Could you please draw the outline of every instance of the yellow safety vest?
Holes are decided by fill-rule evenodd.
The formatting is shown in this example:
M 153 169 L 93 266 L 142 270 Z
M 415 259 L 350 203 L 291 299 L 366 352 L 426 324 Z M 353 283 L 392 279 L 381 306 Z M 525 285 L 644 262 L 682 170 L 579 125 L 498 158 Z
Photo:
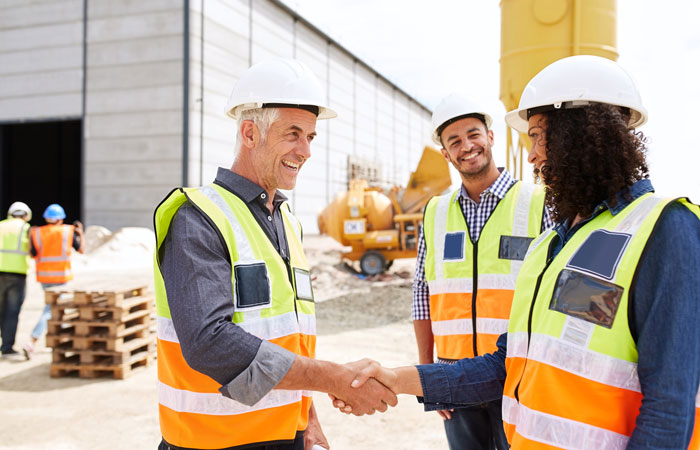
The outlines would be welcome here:
M 0 272 L 5 272 L 23 274 L 27 273 L 29 263 L 28 248 L 28 236 L 29 224 L 22 219 L 18 218 L 8 217 L 7 219 L 0 221 Z
M 424 221 L 424 234 L 426 245 L 425 274 L 429 289 L 431 326 L 438 357 L 455 360 L 495 351 L 498 336 L 506 332 L 516 278 L 529 244 L 540 232 L 544 210 L 544 189 L 540 186 L 516 182 L 498 204 L 484 226 L 477 242 L 472 242 L 463 213 L 457 198 L 459 191 L 432 199 L 426 207 Z
M 513 449 L 624 449 L 633 431 L 643 397 L 637 372 L 637 349 L 628 324 L 628 297 L 641 256 L 659 218 L 671 200 L 657 197 L 650 193 L 640 197 L 614 216 L 607 209 L 580 228 L 551 262 L 547 263 L 550 247 L 556 231 L 545 233 L 532 244 L 518 279 L 508 332 L 506 370 L 502 413 L 506 435 Z M 700 216 L 698 208 L 684 200 L 679 200 Z M 696 420 L 694 436 L 697 440 L 698 420 Z M 699 411 L 696 397 L 696 418 Z M 696 441 L 690 448 L 699 448 Z
M 183 203 L 188 201 L 209 217 L 224 238 L 232 265 L 233 306 L 235 311 L 231 321 L 247 332 L 281 346 L 297 354 L 311 357 L 315 356 L 315 311 L 310 285 L 309 267 L 303 252 L 300 225 L 285 202 L 281 208 L 290 254 L 290 268 L 282 259 L 244 202 L 222 187 L 214 184 L 203 187 L 175 189 L 157 208 L 154 219 L 157 243 L 154 263 L 158 338 L 159 411 L 161 431 L 166 443 L 176 447 L 220 449 L 258 443 L 293 440 L 297 432 L 306 429 L 312 392 L 288 390 L 272 390 L 253 406 L 247 406 L 223 396 L 219 391 L 220 385 L 209 377 L 191 368 L 185 360 L 172 323 L 165 287 L 159 266 L 158 251 L 166 236 L 173 217 Z M 268 294 L 268 301 L 252 302 L 240 294 L 251 290 Z M 296 281 L 308 277 L 307 289 L 301 286 L 295 290 Z M 250 276 L 245 273 L 255 273 L 253 283 Z

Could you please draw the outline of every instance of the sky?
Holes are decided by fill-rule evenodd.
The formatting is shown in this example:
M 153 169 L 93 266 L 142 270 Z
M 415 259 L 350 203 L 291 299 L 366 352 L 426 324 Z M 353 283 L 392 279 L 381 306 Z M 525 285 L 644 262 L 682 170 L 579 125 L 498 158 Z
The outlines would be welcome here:
M 474 100 L 494 117 L 495 146 L 494 153 L 497 164 L 505 166 L 505 109 L 499 99 L 500 67 L 500 1 L 491 0 L 282 0 L 290 7 L 431 110 L 448 93 L 457 92 Z M 688 196 L 696 203 L 700 203 L 700 147 L 697 130 L 700 126 L 700 28 L 696 25 L 700 12 L 700 3 L 683 0 L 618 0 L 618 62 L 634 77 L 649 115 L 649 121 L 639 129 L 649 138 L 648 163 L 652 181 L 658 193 L 665 196 Z

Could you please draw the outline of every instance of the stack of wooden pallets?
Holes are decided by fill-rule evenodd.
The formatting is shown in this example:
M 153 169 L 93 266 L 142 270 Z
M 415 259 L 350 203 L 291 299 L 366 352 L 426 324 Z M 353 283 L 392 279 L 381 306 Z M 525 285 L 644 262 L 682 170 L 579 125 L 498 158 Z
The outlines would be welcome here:
M 79 286 L 71 284 L 46 290 L 46 302 L 51 305 L 52 318 L 48 322 L 47 346 L 52 348 L 51 377 L 76 376 L 83 378 L 108 377 L 119 379 L 127 378 L 136 367 L 149 365 L 155 358 L 156 342 L 152 324 L 154 316 L 154 297 L 148 294 L 146 285 L 111 286 L 103 281 Z

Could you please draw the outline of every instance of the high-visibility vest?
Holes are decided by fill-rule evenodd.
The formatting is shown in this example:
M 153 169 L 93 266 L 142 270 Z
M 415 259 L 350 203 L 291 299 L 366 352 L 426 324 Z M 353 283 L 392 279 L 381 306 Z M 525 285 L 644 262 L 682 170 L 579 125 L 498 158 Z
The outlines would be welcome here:
M 300 225 L 285 202 L 280 208 L 290 252 L 289 265 L 283 260 L 244 202 L 222 187 L 212 184 L 204 187 L 175 189 L 157 208 L 154 219 L 157 243 L 154 263 L 158 340 L 159 415 L 162 435 L 167 443 L 175 447 L 219 449 L 266 442 L 293 441 L 297 432 L 306 429 L 312 393 L 298 390 L 272 390 L 253 406 L 248 406 L 223 396 L 218 389 L 222 386 L 209 377 L 191 368 L 185 360 L 171 318 L 165 287 L 159 265 L 158 250 L 166 236 L 173 217 L 183 203 L 188 201 L 209 217 L 224 239 L 231 261 L 234 311 L 232 322 L 247 332 L 300 355 L 314 358 L 316 337 L 315 309 L 310 290 L 303 297 L 300 292 L 307 289 L 295 289 L 296 280 L 303 275 L 308 278 L 306 286 L 310 288 L 309 267 L 302 248 Z M 243 284 L 241 270 L 255 266 L 267 273 L 254 280 L 259 284 L 269 284 L 270 300 L 266 305 L 248 305 L 249 300 L 238 296 Z
M 31 238 L 33 246 L 37 253 L 36 258 L 36 269 L 37 281 L 41 283 L 54 283 L 59 284 L 66 283 L 73 279 L 73 274 L 70 259 L 75 229 L 74 225 L 58 224 L 48 224 L 43 226 L 32 228 Z
M 10 217 L 4 220 L 0 221 L 0 272 L 5 272 L 23 274 L 27 273 L 29 260 L 28 253 L 28 236 L 29 224 L 22 219 Z
M 425 274 L 429 289 L 431 326 L 438 358 L 455 360 L 496 351 L 496 342 L 499 335 L 506 332 L 515 283 L 527 246 L 540 232 L 544 210 L 544 189 L 540 186 L 516 182 L 499 202 L 484 226 L 477 242 L 473 242 L 458 199 L 459 189 L 453 193 L 431 199 L 426 207 L 423 226 L 426 245 Z
M 634 429 L 643 397 L 637 372 L 638 352 L 628 324 L 628 297 L 640 258 L 659 218 L 671 201 L 648 193 L 638 198 L 614 216 L 607 209 L 580 228 L 551 262 L 547 262 L 555 231 L 543 234 L 531 246 L 518 279 L 508 331 L 506 369 L 502 413 L 506 435 L 513 449 L 624 449 Z M 700 209 L 684 200 L 678 200 L 696 214 L 700 217 Z M 700 411 L 696 396 L 696 419 Z M 694 434 L 697 440 L 698 424 L 696 420 Z M 699 448 L 695 440 L 690 448 Z

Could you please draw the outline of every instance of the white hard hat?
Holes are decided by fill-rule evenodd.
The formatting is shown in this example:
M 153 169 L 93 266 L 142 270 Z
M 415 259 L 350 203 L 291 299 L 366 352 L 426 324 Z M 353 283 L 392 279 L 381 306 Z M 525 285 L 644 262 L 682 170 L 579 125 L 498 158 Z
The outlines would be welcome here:
M 17 201 L 11 204 L 8 210 L 8 216 L 12 216 L 21 217 L 27 214 L 28 218 L 27 220 L 31 220 L 32 212 L 28 205 L 22 202 Z
M 580 107 L 595 103 L 602 103 L 629 108 L 630 112 L 629 127 L 636 128 L 647 122 L 647 112 L 642 104 L 641 97 L 632 78 L 618 63 L 602 57 L 587 55 L 577 55 L 558 60 L 543 69 L 529 81 L 523 92 L 517 109 L 506 113 L 506 122 L 512 128 L 522 133 L 526 133 L 528 129 L 528 119 L 531 115 L 555 109 Z
M 234 87 L 226 107 L 226 114 L 234 119 L 239 119 L 242 112 L 247 110 L 260 108 L 264 105 L 275 106 L 297 106 L 312 110 L 318 108 L 317 119 L 327 119 L 336 117 L 337 113 L 329 108 L 326 103 L 322 88 L 316 77 L 307 66 L 297 60 L 277 58 L 269 60 L 253 65 L 243 74 Z
M 457 120 L 468 117 L 476 117 L 485 122 L 487 129 L 491 127 L 492 120 L 491 116 L 482 111 L 480 107 L 457 94 L 451 94 L 441 100 L 441 101 L 436 107 L 432 115 L 432 119 L 433 133 L 432 138 L 435 143 L 442 146 L 440 136 L 443 130 L 450 124 Z

